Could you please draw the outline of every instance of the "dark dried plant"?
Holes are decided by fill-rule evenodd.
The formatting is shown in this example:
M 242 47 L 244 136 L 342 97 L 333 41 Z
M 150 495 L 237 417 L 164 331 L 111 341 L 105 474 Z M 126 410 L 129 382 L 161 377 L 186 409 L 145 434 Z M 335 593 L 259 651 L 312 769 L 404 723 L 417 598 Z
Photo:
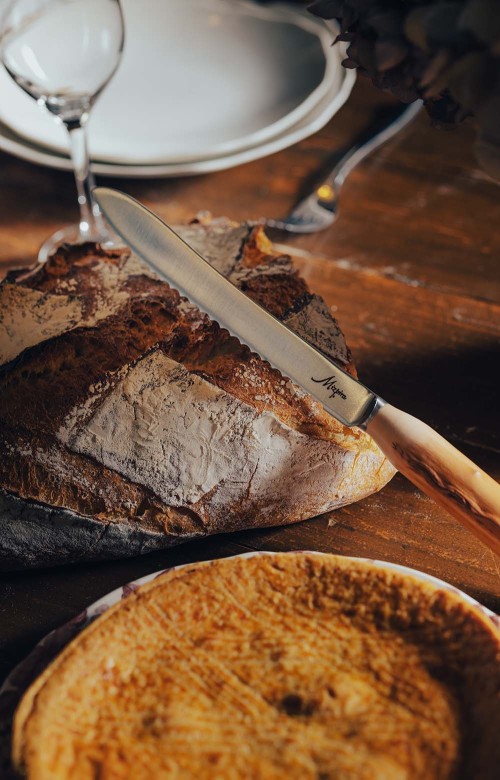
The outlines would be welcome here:
M 369 76 L 377 87 L 392 93 L 406 103 L 422 97 L 431 117 L 438 123 L 457 123 L 470 116 L 474 117 L 477 127 L 475 150 L 479 162 L 492 177 L 500 180 L 500 0 L 315 0 L 307 6 L 311 12 L 326 19 L 336 19 L 341 27 L 337 40 L 347 42 L 347 57 L 344 62 L 346 67 L 354 67 Z

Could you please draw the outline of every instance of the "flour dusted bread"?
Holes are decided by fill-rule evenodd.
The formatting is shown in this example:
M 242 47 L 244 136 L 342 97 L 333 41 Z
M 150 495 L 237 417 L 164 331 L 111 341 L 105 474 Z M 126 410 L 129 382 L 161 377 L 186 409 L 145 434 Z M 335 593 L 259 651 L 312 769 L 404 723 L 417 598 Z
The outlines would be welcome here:
M 500 757 L 497 730 L 500 714 L 500 636 L 488 619 L 455 594 L 373 565 L 327 555 L 287 553 L 230 559 L 173 570 L 142 587 L 98 619 L 71 643 L 26 693 L 17 712 L 14 733 L 14 757 L 17 768 L 31 780 L 88 780 L 95 778 L 235 780 L 494 780 Z
M 0 286 L 0 545 L 3 565 L 33 564 L 133 554 L 220 531 L 296 522 L 361 498 L 383 486 L 395 471 L 366 434 L 342 427 L 305 393 L 238 342 L 158 278 L 127 250 L 107 252 L 94 245 L 61 249 L 46 265 L 10 274 Z M 275 256 L 261 228 L 217 222 L 187 225 L 180 231 L 221 273 L 351 373 L 355 370 L 340 328 L 321 298 L 311 293 L 286 256 Z

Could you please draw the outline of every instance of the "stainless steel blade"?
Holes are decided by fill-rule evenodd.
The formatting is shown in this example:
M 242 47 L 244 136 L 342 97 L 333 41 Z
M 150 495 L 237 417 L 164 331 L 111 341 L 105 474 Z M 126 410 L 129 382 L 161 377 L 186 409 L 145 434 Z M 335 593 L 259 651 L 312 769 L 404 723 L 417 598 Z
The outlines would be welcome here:
M 131 197 L 110 188 L 96 188 L 93 195 L 113 228 L 136 253 L 161 277 L 235 336 L 313 396 L 339 421 L 348 426 L 360 426 L 370 417 L 380 400 L 377 396 L 310 345 L 229 282 L 158 217 Z

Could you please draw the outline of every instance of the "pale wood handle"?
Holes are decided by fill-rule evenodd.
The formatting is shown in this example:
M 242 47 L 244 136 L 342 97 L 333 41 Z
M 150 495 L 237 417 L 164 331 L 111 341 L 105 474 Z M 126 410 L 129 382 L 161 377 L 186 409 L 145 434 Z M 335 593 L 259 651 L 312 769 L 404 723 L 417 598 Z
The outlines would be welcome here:
M 426 424 L 389 404 L 383 406 L 367 424 L 366 429 L 393 465 L 418 487 L 444 507 L 496 554 L 500 556 L 500 485 Z

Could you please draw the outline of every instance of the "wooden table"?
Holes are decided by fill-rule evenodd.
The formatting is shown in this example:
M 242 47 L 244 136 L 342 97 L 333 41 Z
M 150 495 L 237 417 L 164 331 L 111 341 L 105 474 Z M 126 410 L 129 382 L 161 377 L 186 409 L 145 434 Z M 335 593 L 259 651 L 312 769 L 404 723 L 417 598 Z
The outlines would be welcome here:
M 356 169 L 343 189 L 339 219 L 327 232 L 280 240 L 292 249 L 307 280 L 334 307 L 355 356 L 361 378 L 391 402 L 429 422 L 493 476 L 500 480 L 499 379 L 500 351 L 499 190 L 478 167 L 471 153 L 472 130 L 466 127 L 450 132 L 433 130 L 423 114 L 408 129 Z M 0 680 L 51 629 L 66 621 L 94 600 L 127 581 L 172 564 L 224 556 L 255 549 L 277 550 L 308 549 L 379 558 L 415 567 L 452 582 L 494 609 L 500 607 L 499 559 L 398 474 L 383 491 L 359 503 L 291 527 L 223 535 L 170 550 L 124 561 L 4 574 L 0 580 Z M 351 100 L 325 129 L 296 147 L 239 168 L 206 176 L 175 180 L 107 180 L 147 203 L 172 223 L 188 220 L 200 209 L 239 220 L 284 214 L 313 172 L 363 124 L 368 109 L 387 100 L 366 83 L 358 83 Z M 0 153 L 0 269 L 33 261 L 39 245 L 55 229 L 77 218 L 72 176 L 31 165 Z

